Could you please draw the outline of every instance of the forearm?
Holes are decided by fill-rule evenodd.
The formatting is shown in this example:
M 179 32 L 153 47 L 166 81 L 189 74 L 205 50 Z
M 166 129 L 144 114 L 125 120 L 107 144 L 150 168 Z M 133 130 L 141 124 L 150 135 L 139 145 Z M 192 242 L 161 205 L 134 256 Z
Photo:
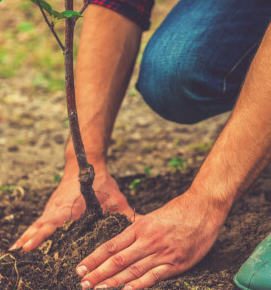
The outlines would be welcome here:
M 271 26 L 269 26 L 262 43 L 252 63 L 240 94 L 238 101 L 228 122 L 201 168 L 191 187 L 199 194 L 201 192 L 206 194 L 221 207 L 225 205 L 228 210 L 232 204 L 252 183 L 256 179 L 260 172 L 271 160 L 271 74 Z
M 131 75 L 140 42 L 142 29 L 133 22 L 122 16 L 108 9 L 94 5 L 89 5 L 85 13 L 78 54 L 77 59 L 75 89 L 76 87 L 76 98 L 80 129 L 88 158 L 90 163 L 104 163 L 109 142 L 114 123 Z M 66 160 L 73 165 L 74 155 L 74 150 L 70 140 L 66 150 Z

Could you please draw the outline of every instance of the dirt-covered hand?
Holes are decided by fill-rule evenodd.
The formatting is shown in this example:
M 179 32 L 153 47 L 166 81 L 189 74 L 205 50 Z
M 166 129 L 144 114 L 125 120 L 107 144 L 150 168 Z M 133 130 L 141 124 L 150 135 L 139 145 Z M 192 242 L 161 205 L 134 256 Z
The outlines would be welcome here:
M 15 243 L 10 250 L 13 250 L 21 248 L 25 251 L 29 251 L 35 248 L 48 237 L 55 232 L 56 228 L 62 226 L 65 220 L 74 220 L 79 219 L 84 212 L 86 207 L 84 199 L 80 192 L 80 187 L 77 176 L 72 177 L 64 175 L 63 179 L 58 187 L 52 195 L 46 205 L 43 213 L 24 233 Z M 128 218 L 134 218 L 134 211 L 129 206 L 125 198 L 121 193 L 115 181 L 106 170 L 103 172 L 98 172 L 94 181 L 93 187 L 103 209 L 113 212 L 117 211 L 127 215 Z
M 82 277 L 81 286 L 85 289 L 93 287 L 102 288 L 116 286 L 123 284 L 127 286 L 123 289 L 139 289 L 152 286 L 158 282 L 186 271 L 202 259 L 210 249 L 217 237 L 220 229 L 227 215 L 227 210 L 219 209 L 204 197 L 193 192 L 188 191 L 183 195 L 173 200 L 163 207 L 147 215 L 138 218 L 135 222 L 119 235 L 102 245 L 80 263 L 76 269 L 77 274 Z

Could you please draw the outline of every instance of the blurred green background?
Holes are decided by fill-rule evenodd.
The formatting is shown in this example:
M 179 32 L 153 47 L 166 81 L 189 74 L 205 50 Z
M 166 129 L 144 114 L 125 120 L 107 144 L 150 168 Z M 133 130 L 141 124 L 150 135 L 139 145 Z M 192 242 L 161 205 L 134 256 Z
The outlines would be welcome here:
M 18 78 L 28 86 L 29 93 L 36 91 L 50 92 L 64 89 L 64 81 L 63 56 L 55 40 L 51 34 L 42 17 L 38 8 L 29 0 L 5 0 L 1 2 L 0 9 L 1 13 L 0 26 L 0 81 L 2 82 L 12 78 Z M 141 51 L 139 55 L 137 64 L 141 60 L 142 52 L 148 39 L 163 17 L 169 9 L 165 9 L 167 0 L 157 0 L 160 8 L 157 12 L 153 20 L 152 29 L 144 35 Z M 76 55 L 81 26 L 83 20 L 81 18 L 77 23 L 75 37 L 75 45 L 74 50 Z M 56 0 L 47 2 L 52 5 L 55 10 L 64 11 L 64 1 Z M 63 39 L 64 29 L 64 22 L 63 20 L 56 24 L 56 29 L 61 39 Z M 79 11 L 83 5 L 83 1 L 74 1 L 75 10 Z M 172 0 L 169 8 L 173 6 L 177 1 Z

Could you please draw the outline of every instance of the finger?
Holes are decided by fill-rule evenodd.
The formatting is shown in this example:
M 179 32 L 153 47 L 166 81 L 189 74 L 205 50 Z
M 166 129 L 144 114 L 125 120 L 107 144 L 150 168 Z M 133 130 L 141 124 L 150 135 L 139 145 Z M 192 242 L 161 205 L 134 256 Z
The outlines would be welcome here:
M 23 234 L 13 245 L 10 249 L 11 250 L 15 250 L 20 248 L 29 240 L 32 235 L 35 235 L 38 231 L 38 227 L 34 226 L 36 225 L 34 224 L 30 226 Z
M 101 286 L 103 284 L 107 285 L 107 287 L 117 287 L 122 284 L 125 284 L 140 278 L 141 277 L 150 270 L 158 266 L 159 265 L 156 258 L 154 254 L 153 254 L 142 259 L 137 262 L 132 264 L 128 267 L 116 275 L 104 281 L 100 282 Z
M 29 239 L 22 247 L 24 251 L 30 251 L 34 249 L 40 244 L 53 233 L 55 232 L 56 228 L 56 226 L 51 224 L 47 224 L 38 230 L 36 234 L 31 236 Z
M 145 288 L 150 287 L 156 284 L 161 281 L 173 276 L 176 275 L 176 271 L 173 270 L 172 266 L 168 265 L 163 265 L 154 268 L 149 271 L 141 277 L 140 278 L 128 283 L 127 284 L 123 289 L 124 290 L 144 289 Z
M 92 271 L 101 265 L 102 263 L 115 254 L 119 252 L 133 244 L 136 238 L 135 233 L 131 226 L 130 226 L 120 234 L 114 238 L 108 241 L 102 245 L 91 254 L 87 257 L 77 266 L 76 271 L 79 276 L 83 276 L 88 272 Z
M 143 249 L 141 242 L 137 241 L 127 248 L 108 259 L 100 266 L 93 271 L 89 273 L 84 277 L 82 281 L 82 285 L 87 285 L 92 287 L 96 285 L 102 281 L 117 274 L 130 265 L 141 259 L 144 259 L 148 254 L 149 256 L 148 249 Z M 86 283 L 87 280 L 90 283 Z
M 50 236 L 53 233 L 57 227 L 62 225 L 64 221 L 70 214 L 70 208 L 66 208 L 60 212 L 57 217 L 52 213 L 48 213 L 45 215 L 41 217 L 30 226 L 23 234 L 14 244 L 10 249 L 11 250 L 15 250 L 20 248 L 27 243 L 33 238 L 34 240 L 34 245 L 39 245 L 35 241 L 39 239 L 41 244 L 44 239 L 48 237 L 48 232 Z M 30 247 L 30 245 L 33 241 L 32 240 L 29 244 Z M 48 224 L 48 229 L 47 227 Z

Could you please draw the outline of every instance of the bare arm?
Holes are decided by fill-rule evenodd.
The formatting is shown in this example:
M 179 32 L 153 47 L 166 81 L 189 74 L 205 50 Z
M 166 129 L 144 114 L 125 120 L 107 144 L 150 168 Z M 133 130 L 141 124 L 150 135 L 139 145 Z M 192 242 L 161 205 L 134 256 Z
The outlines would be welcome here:
M 231 116 L 227 124 L 200 170 L 192 186 L 197 191 L 202 191 L 207 192 L 220 204 L 226 204 L 230 205 L 249 187 L 259 174 L 262 169 L 270 162 L 271 158 L 271 56 L 271 26 L 269 26 L 262 43 L 254 59 L 247 76 L 239 98 Z
M 230 119 L 201 168 L 190 189 L 161 208 L 137 220 L 122 233 L 97 249 L 80 263 L 76 272 L 82 276 L 82 286 L 87 287 L 104 284 L 109 287 L 124 283 L 127 290 L 149 287 L 160 281 L 184 272 L 201 260 L 209 250 L 215 241 L 233 202 L 245 191 L 271 159 L 271 48 L 271 26 L 270 26 L 251 66 L 237 103 Z
M 86 152 L 91 162 L 97 163 L 104 162 L 113 126 L 130 78 L 140 43 L 142 29 L 133 22 L 118 14 L 108 9 L 103 8 L 96 5 L 89 5 L 85 13 L 84 22 L 82 31 L 77 59 L 76 74 L 76 98 L 78 110 L 79 120 L 84 142 L 86 145 Z M 66 152 L 67 161 L 73 161 L 74 155 L 72 144 L 69 142 Z

